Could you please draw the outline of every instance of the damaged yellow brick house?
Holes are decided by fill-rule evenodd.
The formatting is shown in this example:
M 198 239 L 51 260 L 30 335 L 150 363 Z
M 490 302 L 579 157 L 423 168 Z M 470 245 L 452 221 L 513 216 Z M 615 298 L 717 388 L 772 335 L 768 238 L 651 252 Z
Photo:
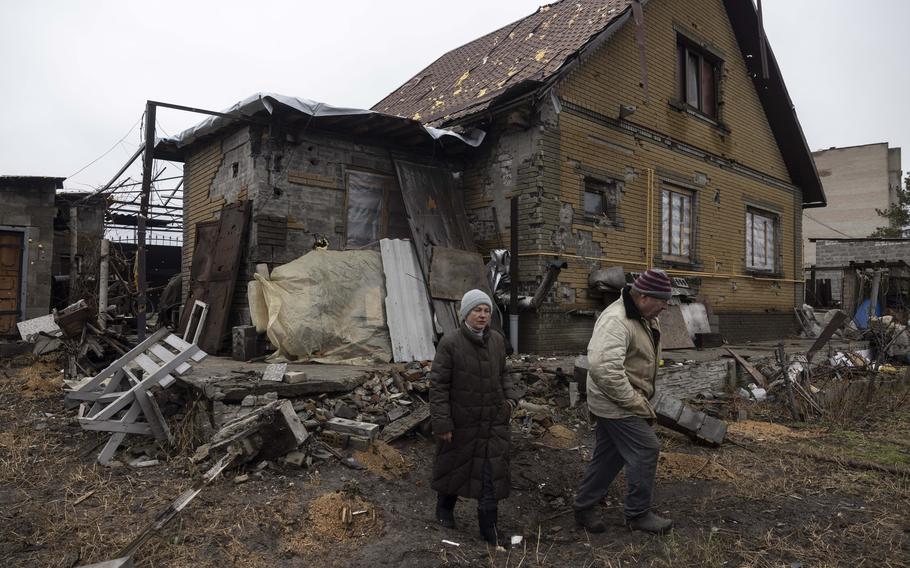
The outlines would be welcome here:
M 622 266 L 628 274 L 655 265 L 685 279 L 708 308 L 713 323 L 729 341 L 784 336 L 794 328 L 793 309 L 803 298 L 801 231 L 802 208 L 825 206 L 825 197 L 802 131 L 770 46 L 763 51 L 758 15 L 751 0 L 563 0 L 443 55 L 372 108 L 445 128 L 477 127 L 487 132 L 486 141 L 465 158 L 461 179 L 468 218 L 481 252 L 502 246 L 509 241 L 509 199 L 519 198 L 520 289 L 531 294 L 548 262 L 557 257 L 568 261 L 546 303 L 535 314 L 522 314 L 520 345 L 522 351 L 583 350 L 593 326 L 593 314 L 603 301 L 589 290 L 589 276 L 595 269 Z

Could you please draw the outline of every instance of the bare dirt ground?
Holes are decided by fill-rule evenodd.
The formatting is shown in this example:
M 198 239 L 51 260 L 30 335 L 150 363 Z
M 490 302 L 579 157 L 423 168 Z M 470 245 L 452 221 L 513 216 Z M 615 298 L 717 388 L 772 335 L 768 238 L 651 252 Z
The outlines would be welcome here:
M 840 424 L 788 424 L 774 406 L 750 407 L 750 420 L 731 423 L 728 443 L 718 449 L 701 447 L 676 434 L 661 429 L 662 449 L 655 509 L 675 519 L 676 529 L 663 537 L 630 532 L 623 526 L 620 483 L 616 483 L 601 508 L 609 531 L 593 536 L 573 525 L 570 504 L 594 438 L 580 412 L 562 413 L 558 427 L 537 438 L 514 424 L 511 497 L 501 503 L 501 526 L 507 533 L 524 536 L 522 545 L 507 551 L 491 551 L 477 538 L 474 503 L 460 502 L 456 510 L 458 529 L 446 530 L 433 523 L 434 493 L 427 487 L 434 445 L 418 435 L 356 456 L 367 468 L 355 471 L 335 462 L 318 462 L 308 469 L 278 465 L 247 471 L 249 481 L 235 484 L 236 469 L 213 483 L 168 526 L 141 547 L 135 558 L 137 566 L 201 567 L 312 566 L 436 566 L 553 567 L 572 566 L 747 567 L 910 566 L 910 405 L 894 403 L 902 394 L 891 388 L 864 395 L 862 409 Z M 63 409 L 59 369 L 54 362 L 0 362 L 0 565 L 70 567 L 109 559 L 202 473 L 188 461 L 189 447 L 160 453 L 161 465 L 148 468 L 103 468 L 94 462 L 102 436 L 82 431 L 71 412 Z

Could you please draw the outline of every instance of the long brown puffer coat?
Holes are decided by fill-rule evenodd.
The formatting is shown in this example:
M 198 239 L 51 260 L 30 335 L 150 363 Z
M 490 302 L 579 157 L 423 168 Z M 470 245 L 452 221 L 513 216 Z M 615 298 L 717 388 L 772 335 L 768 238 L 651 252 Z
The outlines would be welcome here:
M 432 427 L 435 434 L 453 432 L 452 443 L 438 442 L 431 487 L 440 493 L 480 499 L 482 491 L 482 474 L 484 460 L 490 460 L 495 499 L 507 497 L 510 488 L 509 465 L 511 407 L 507 399 L 517 400 L 517 394 L 506 368 L 504 337 L 497 331 L 485 330 L 482 340 L 462 323 L 461 330 L 445 335 L 438 345 L 430 376 L 430 398 Z

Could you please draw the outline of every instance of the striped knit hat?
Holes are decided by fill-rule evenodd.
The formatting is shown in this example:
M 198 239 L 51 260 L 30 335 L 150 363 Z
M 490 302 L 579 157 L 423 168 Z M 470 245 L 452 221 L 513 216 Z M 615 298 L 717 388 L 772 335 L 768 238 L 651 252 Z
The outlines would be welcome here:
M 663 270 L 655 269 L 648 269 L 637 277 L 631 285 L 631 288 L 641 294 L 665 300 L 670 300 L 672 293 L 671 282 L 669 277 Z

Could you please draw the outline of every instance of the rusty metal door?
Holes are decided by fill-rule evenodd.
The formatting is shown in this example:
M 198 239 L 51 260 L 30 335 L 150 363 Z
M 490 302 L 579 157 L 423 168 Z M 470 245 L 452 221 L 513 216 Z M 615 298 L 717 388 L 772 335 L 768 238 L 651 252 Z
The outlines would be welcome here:
M 0 336 L 13 335 L 16 331 L 16 324 L 20 309 L 21 278 L 23 234 L 18 232 L 0 231 Z

